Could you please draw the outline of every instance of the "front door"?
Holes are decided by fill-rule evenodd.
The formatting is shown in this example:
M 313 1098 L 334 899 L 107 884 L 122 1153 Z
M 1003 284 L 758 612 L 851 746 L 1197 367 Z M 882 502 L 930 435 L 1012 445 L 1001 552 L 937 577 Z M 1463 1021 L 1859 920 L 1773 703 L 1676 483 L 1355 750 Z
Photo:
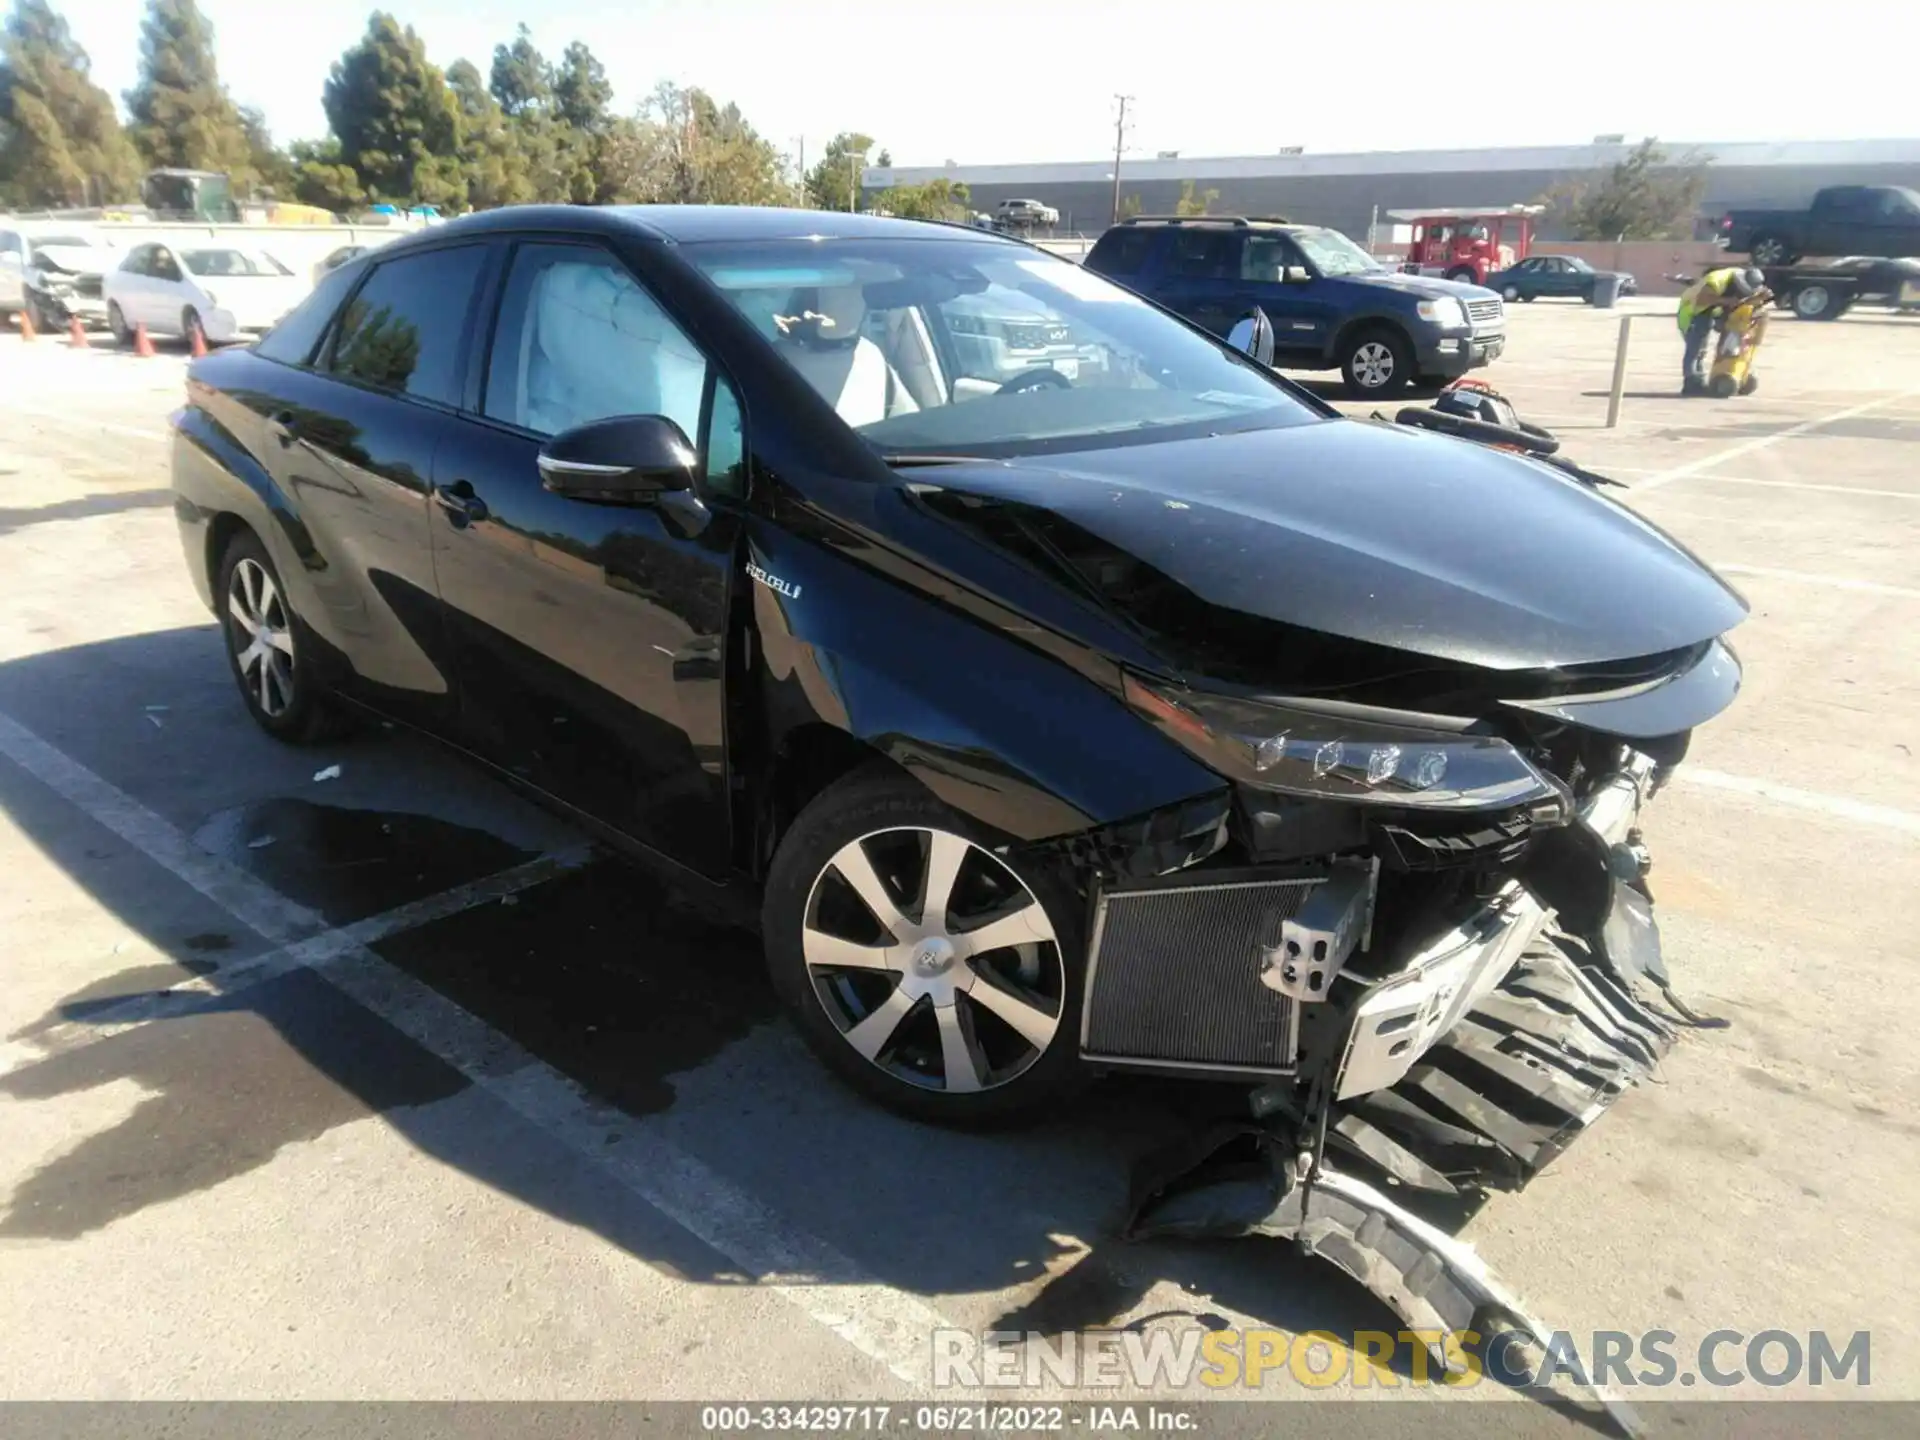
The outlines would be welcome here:
M 724 723 L 725 646 L 746 475 L 740 407 L 725 377 L 621 260 L 599 247 L 556 241 L 519 243 L 506 271 L 480 407 L 483 418 L 443 445 L 435 460 L 434 553 L 440 593 L 453 636 L 463 731 L 480 754 L 572 805 L 711 877 L 727 873 L 731 854 Z M 543 488 L 536 459 L 543 439 L 575 425 L 622 414 L 665 414 L 696 441 L 702 472 L 695 489 L 633 506 L 565 499 Z
M 1243 277 L 1248 305 L 1256 304 L 1267 314 L 1275 333 L 1276 356 L 1312 357 L 1316 360 L 1326 352 L 1339 318 L 1328 282 L 1314 274 L 1296 243 L 1280 233 L 1248 236 L 1242 256 Z M 1286 279 L 1290 270 L 1297 278 Z

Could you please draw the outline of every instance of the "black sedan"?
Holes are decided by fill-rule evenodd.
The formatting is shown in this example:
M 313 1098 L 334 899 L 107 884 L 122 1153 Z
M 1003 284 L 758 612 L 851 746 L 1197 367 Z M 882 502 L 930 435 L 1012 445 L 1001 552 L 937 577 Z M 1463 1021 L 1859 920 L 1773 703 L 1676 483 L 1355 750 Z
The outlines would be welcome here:
M 175 425 L 174 482 L 188 568 L 222 628 L 239 697 L 272 737 L 306 743 L 370 714 L 432 734 L 686 884 L 755 897 L 773 983 L 826 1063 L 873 1096 L 917 1116 L 966 1122 L 1029 1109 L 1112 1066 L 1296 1085 L 1317 1103 L 1351 1105 L 1405 1081 L 1435 1045 L 1469 1044 L 1470 1007 L 1497 986 L 1558 908 L 1563 939 L 1530 953 L 1528 975 L 1585 985 L 1563 948 L 1590 936 L 1596 966 L 1657 945 L 1623 842 L 1657 771 L 1734 693 L 1740 670 L 1718 638 L 1745 614 L 1739 597 L 1650 523 L 1557 471 L 1455 439 L 1346 418 L 1236 350 L 1094 274 L 1019 241 L 954 226 L 771 209 L 525 207 L 460 219 L 348 261 L 258 345 L 197 359 Z M 1064 344 L 1013 375 L 971 342 L 981 314 L 1037 316 Z M 1499 1031 L 1557 1024 L 1552 1007 L 1515 1003 Z M 1550 1070 L 1606 1026 L 1539 1047 Z
M 1623 272 L 1598 271 L 1582 258 L 1564 256 L 1532 256 L 1505 270 L 1491 273 L 1485 283 L 1508 301 L 1532 301 L 1541 297 L 1579 299 L 1592 304 L 1596 286 L 1603 275 L 1619 275 L 1621 295 L 1631 295 L 1637 292 L 1636 278 Z

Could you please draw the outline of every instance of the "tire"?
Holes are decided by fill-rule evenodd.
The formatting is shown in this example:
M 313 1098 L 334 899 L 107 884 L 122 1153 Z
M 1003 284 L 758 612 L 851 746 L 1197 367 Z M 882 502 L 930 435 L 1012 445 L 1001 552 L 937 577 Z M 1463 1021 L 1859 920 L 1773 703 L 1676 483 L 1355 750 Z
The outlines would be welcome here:
M 1529 292 L 1524 294 L 1520 297 L 1523 303 L 1533 303 L 1537 297 L 1536 293 Z
M 1521 292 L 1517 286 L 1509 284 L 1503 287 L 1501 293 L 1504 301 L 1510 304 L 1522 299 Z
M 1379 399 L 1399 395 L 1414 377 L 1414 359 L 1411 346 L 1403 333 L 1390 327 L 1377 325 L 1362 328 L 1346 341 L 1341 354 L 1340 366 L 1349 396 L 1360 399 Z
M 207 344 L 203 323 L 197 311 L 192 306 L 184 307 L 181 316 L 181 339 L 188 348 L 192 349 L 195 332 L 199 331 L 200 341 L 203 349 Z
M 1732 398 L 1738 391 L 1738 383 L 1730 376 L 1725 374 L 1713 377 L 1709 382 L 1709 390 L 1713 397 L 1719 399 Z
M 1450 281 L 1469 284 L 1480 284 L 1476 274 L 1471 268 L 1459 267 L 1446 273 L 1444 278 Z
M 1798 253 L 1792 250 L 1785 238 L 1771 233 L 1757 235 L 1751 242 L 1748 253 L 1752 265 L 1762 268 L 1795 263 L 1800 257 Z
M 1756 375 L 1749 373 L 1740 384 L 1738 393 L 1743 396 L 1750 395 L 1756 392 L 1758 387 L 1758 380 Z
M 107 309 L 107 322 L 115 344 L 124 348 L 133 344 L 133 331 L 127 324 L 123 312 L 117 302 L 109 302 Z
M 252 718 L 269 736 L 290 744 L 311 744 L 335 738 L 347 728 L 345 719 L 315 676 L 312 660 L 316 647 L 311 633 L 292 610 L 278 573 L 262 542 L 251 530 L 238 531 L 222 553 L 217 572 L 219 615 L 231 672 Z M 246 615 L 264 623 L 249 626 Z
M 1077 1052 L 1084 968 L 1081 900 L 1063 874 L 989 853 L 1002 840 L 949 809 L 916 783 L 891 768 L 858 771 L 822 792 L 799 815 L 776 850 L 764 894 L 762 925 L 770 976 L 807 1043 L 834 1074 L 874 1101 L 918 1120 L 963 1127 L 1001 1123 L 1052 1108 L 1088 1079 Z M 936 926 L 923 930 L 930 871 L 949 875 L 948 900 Z M 990 925 L 1015 942 L 979 952 L 967 940 Z
M 1791 304 L 1796 317 L 1807 320 L 1830 320 L 1836 317 L 1839 308 L 1832 290 L 1825 284 L 1811 283 L 1802 286 L 1793 293 Z

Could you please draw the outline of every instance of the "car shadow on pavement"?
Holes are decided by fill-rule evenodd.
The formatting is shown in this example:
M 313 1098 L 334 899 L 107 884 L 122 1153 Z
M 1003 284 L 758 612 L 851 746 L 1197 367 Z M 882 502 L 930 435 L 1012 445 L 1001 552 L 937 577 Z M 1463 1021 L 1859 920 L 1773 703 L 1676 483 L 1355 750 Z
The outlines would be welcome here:
M 1122 1243 L 1119 1236 L 1131 1160 L 1240 1103 L 1222 1088 L 1133 1080 L 1104 1082 L 1067 1112 L 1033 1129 L 985 1134 L 936 1131 L 878 1110 L 836 1084 L 782 1022 L 753 934 L 721 924 L 654 874 L 606 856 L 514 895 L 376 941 L 379 958 L 429 986 L 580 1087 L 584 1107 L 617 1112 L 633 1140 L 669 1146 L 854 1262 L 868 1278 L 919 1296 L 968 1297 L 947 1313 L 1045 1335 L 1151 1321 L 1142 1306 L 1218 1329 L 1243 1317 L 1292 1331 L 1398 1330 L 1401 1323 L 1354 1281 L 1276 1241 Z M 644 1203 L 612 1166 L 530 1123 L 473 1076 L 488 1073 L 484 1056 L 450 1063 L 306 968 L 175 1005 L 145 1024 L 91 1029 L 127 996 L 153 993 L 254 960 L 269 946 L 90 818 L 0 757 L 0 809 L 90 897 L 160 954 L 117 974 L 89 974 L 44 1014 L 6 1025 L 0 1102 L 43 1103 L 130 1081 L 142 1098 L 24 1174 L 0 1210 L 0 1237 L 71 1241 L 155 1205 L 207 1193 L 338 1127 L 377 1116 L 424 1154 L 683 1279 L 729 1286 L 758 1280 Z M 0 709 L 34 725 L 14 699 L 75 693 L 91 706 L 196 716 L 176 763 L 243 769 L 260 756 L 258 794 L 178 827 L 199 845 L 307 905 L 316 871 L 334 888 L 327 921 L 342 924 L 508 866 L 531 852 L 454 820 L 392 809 L 320 805 L 289 791 L 284 753 L 256 733 L 237 704 L 212 705 L 206 674 L 222 664 L 216 632 L 203 625 L 72 648 L 0 664 Z M 358 742 L 367 759 L 412 742 L 376 733 Z M 109 778 L 157 809 L 138 773 Z

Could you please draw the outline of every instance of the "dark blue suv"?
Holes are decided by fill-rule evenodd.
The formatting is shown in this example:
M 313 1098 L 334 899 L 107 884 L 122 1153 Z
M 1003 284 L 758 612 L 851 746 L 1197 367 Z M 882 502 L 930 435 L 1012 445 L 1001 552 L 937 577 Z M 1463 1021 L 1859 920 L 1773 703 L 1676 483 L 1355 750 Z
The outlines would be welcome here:
M 1453 379 L 1500 356 L 1505 344 L 1505 308 L 1497 294 L 1479 286 L 1388 271 L 1340 232 L 1279 221 L 1233 217 L 1135 217 L 1108 229 L 1087 257 L 1086 265 L 1224 338 L 1236 320 L 1256 306 L 1268 315 L 1275 333 L 1275 364 L 1288 369 L 1340 369 L 1350 393 L 1359 398 L 1390 397 L 1418 379 Z

